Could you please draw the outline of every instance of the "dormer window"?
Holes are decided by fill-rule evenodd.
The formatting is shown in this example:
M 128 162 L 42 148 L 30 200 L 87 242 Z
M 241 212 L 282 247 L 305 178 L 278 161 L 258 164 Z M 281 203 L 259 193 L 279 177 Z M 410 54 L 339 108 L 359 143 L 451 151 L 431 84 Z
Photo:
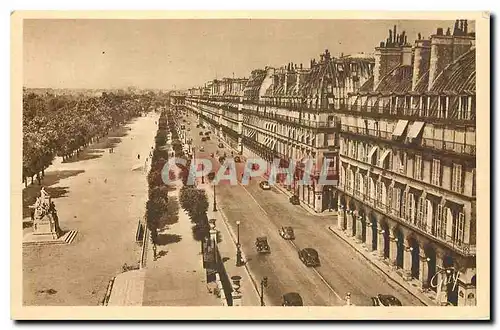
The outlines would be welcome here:
M 449 98 L 446 96 L 440 96 L 439 99 L 439 110 L 438 117 L 441 118 L 447 118 L 448 106 L 448 102 Z

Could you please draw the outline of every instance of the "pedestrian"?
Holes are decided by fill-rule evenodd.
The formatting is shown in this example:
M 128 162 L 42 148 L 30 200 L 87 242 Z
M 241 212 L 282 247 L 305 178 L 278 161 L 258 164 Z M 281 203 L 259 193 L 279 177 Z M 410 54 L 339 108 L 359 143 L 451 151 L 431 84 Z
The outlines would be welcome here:
M 107 178 L 105 178 L 104 181 L 104 183 L 107 183 Z
M 137 159 L 140 159 L 140 154 L 138 154 L 137 157 Z

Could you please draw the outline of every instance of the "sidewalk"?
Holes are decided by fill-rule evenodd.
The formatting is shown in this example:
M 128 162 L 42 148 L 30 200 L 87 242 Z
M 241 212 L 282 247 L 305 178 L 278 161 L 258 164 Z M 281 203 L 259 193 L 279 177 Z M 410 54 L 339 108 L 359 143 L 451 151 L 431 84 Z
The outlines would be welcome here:
M 143 306 L 221 306 L 222 302 L 215 294 L 211 293 L 206 281 L 206 272 L 203 266 L 200 242 L 194 240 L 192 236 L 192 225 L 189 217 L 179 206 L 178 221 L 159 235 L 164 244 L 158 246 L 157 252 L 159 256 L 156 262 L 153 258 L 152 244 L 149 244 L 147 265 L 145 278 L 143 302 Z M 176 190 L 169 192 L 169 199 L 178 199 L 179 193 L 182 183 L 176 181 Z
M 436 294 L 432 291 L 428 292 L 424 292 L 419 288 L 419 284 L 417 280 L 413 279 L 409 281 L 404 280 L 400 273 L 396 270 L 394 270 L 385 262 L 379 259 L 376 251 L 369 252 L 363 245 L 355 242 L 355 238 L 347 236 L 345 232 L 339 230 L 333 226 L 328 226 L 328 230 L 342 239 L 372 264 L 379 271 L 380 271 L 404 289 L 417 298 L 424 304 L 430 306 L 437 306 L 435 299 Z
M 221 240 L 218 244 L 219 252 L 224 262 L 224 267 L 229 277 L 234 276 L 241 276 L 241 286 L 240 291 L 242 295 L 242 306 L 260 306 L 260 297 L 257 291 L 257 283 L 250 273 L 246 265 L 239 267 L 236 266 L 236 245 L 237 239 L 235 234 L 225 221 L 225 216 L 220 209 L 214 213 L 213 208 L 213 188 L 206 184 L 198 184 L 198 188 L 203 189 L 206 191 L 209 201 L 209 209 L 207 213 L 209 219 L 216 219 L 216 228 L 221 236 Z M 242 260 L 246 259 L 242 250 Z

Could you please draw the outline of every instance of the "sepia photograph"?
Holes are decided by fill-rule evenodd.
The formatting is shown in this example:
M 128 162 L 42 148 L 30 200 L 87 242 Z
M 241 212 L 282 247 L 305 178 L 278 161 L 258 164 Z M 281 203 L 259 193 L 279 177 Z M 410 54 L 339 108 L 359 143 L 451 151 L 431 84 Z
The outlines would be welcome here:
M 128 12 L 19 12 L 12 13 L 11 204 L 11 317 L 15 319 L 394 319 L 490 319 L 490 198 L 489 13 L 477 12 L 246 12 Z

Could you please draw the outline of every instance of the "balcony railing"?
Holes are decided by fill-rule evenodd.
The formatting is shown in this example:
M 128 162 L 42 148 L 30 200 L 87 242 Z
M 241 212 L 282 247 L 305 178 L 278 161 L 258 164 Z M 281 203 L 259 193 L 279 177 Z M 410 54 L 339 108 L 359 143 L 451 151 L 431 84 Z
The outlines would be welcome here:
M 379 105 L 370 105 L 352 104 L 354 105 L 342 106 L 339 109 L 340 111 L 347 112 L 367 114 L 392 115 L 404 120 L 404 117 L 415 118 L 451 119 L 458 120 L 476 120 L 475 112 L 464 113 L 464 118 L 458 118 L 458 113 L 457 109 L 447 109 L 447 117 L 442 116 L 442 111 L 436 108 L 426 109 L 421 109 L 412 107 L 398 106 L 393 106 L 387 105 L 383 106 Z
M 386 215 L 389 216 L 411 228 L 413 228 L 427 235 L 449 247 L 451 249 L 459 252 L 465 255 L 476 255 L 476 244 L 466 243 L 461 239 L 448 235 L 437 235 L 434 230 L 425 223 L 416 221 L 416 223 L 404 218 L 400 214 L 400 210 L 392 208 L 388 205 L 383 204 L 382 202 L 358 191 L 353 191 L 352 187 L 339 183 L 338 188 L 356 198 L 372 206 L 385 212 Z
M 368 129 L 363 127 L 352 126 L 348 125 L 341 125 L 341 131 L 346 132 L 355 133 L 355 134 L 371 136 L 389 140 L 392 138 L 392 132 L 388 131 L 384 131 L 372 129 Z
M 453 151 L 451 152 L 462 153 L 472 155 L 476 155 L 476 146 L 469 144 L 450 141 L 445 141 L 436 139 L 426 138 L 422 138 L 422 146 L 440 150 Z

